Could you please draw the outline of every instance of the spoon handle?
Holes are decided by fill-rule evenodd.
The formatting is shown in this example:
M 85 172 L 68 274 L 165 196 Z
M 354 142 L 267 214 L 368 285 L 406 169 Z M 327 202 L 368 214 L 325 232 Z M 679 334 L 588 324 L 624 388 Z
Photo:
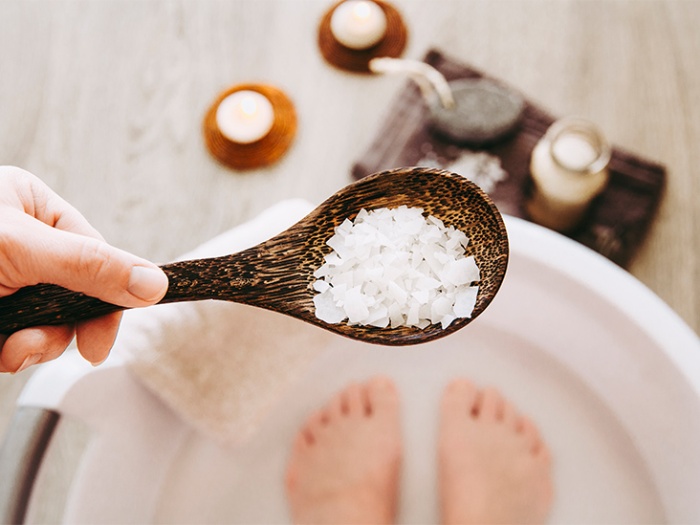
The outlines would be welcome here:
M 27 327 L 69 324 L 97 317 L 122 310 L 126 308 L 51 284 L 39 284 L 23 288 L 11 295 L 0 299 L 0 334 L 8 335 Z M 228 300 L 236 297 L 236 291 L 243 292 L 249 287 L 253 278 L 242 278 L 241 273 L 245 274 L 246 266 L 239 261 L 232 261 L 229 256 L 212 259 L 202 259 L 185 261 L 168 264 L 161 267 L 168 277 L 169 283 L 168 291 L 158 304 L 187 301 L 221 298 L 223 289 Z M 228 277 L 233 273 L 237 278 Z

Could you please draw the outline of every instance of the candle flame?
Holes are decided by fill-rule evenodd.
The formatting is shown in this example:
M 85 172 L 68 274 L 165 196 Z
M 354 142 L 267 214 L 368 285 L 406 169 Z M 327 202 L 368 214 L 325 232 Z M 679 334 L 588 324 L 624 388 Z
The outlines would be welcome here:
M 247 117 L 252 117 L 257 113 L 258 109 L 258 105 L 256 101 L 253 97 L 245 97 L 240 103 L 240 109 L 241 113 Z
M 365 20 L 371 17 L 371 9 L 367 1 L 358 1 L 353 7 L 352 12 L 354 17 L 360 20 Z

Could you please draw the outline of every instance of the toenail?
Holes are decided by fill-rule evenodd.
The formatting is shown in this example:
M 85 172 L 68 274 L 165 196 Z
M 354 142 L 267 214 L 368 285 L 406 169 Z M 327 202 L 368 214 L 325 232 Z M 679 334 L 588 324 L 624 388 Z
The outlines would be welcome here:
M 394 387 L 394 382 L 389 377 L 383 376 L 378 376 L 373 378 L 371 382 L 373 384 L 377 387 L 384 389 L 389 389 Z
M 469 380 L 462 378 L 453 380 L 448 386 L 448 389 L 452 391 L 463 389 L 475 389 L 474 384 Z
M 448 389 L 451 393 L 454 393 L 458 391 L 463 384 L 463 382 L 458 380 L 459 381 L 453 381 L 453 382 L 449 384 Z

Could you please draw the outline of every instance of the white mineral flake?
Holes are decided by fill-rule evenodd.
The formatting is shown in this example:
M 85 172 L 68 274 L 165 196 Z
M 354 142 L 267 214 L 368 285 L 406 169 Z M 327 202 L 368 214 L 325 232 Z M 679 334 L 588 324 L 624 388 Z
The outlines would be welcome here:
M 438 275 L 443 282 L 456 286 L 468 284 L 479 280 L 479 270 L 475 262 L 474 258 L 472 256 L 462 259 L 447 261 L 444 264 L 444 270 Z
M 478 289 L 477 285 L 461 290 L 456 294 L 454 308 L 455 314 L 460 317 L 470 316 L 475 306 L 477 297 Z
M 476 301 L 480 274 L 474 258 L 464 253 L 469 241 L 466 234 L 432 216 L 427 216 L 421 208 L 403 206 L 396 208 L 362 209 L 353 222 L 346 218 L 327 242 L 332 251 L 324 257 L 324 264 L 314 272 L 315 281 L 312 288 L 318 293 L 314 298 L 317 318 L 334 325 L 345 321 L 351 325 L 369 325 L 383 328 L 388 327 L 413 326 L 423 329 L 432 324 L 439 324 L 445 329 L 457 318 L 471 317 Z
M 359 286 L 357 286 L 347 290 L 343 297 L 343 304 L 342 306 L 348 318 L 350 323 L 360 323 L 365 321 L 369 316 L 369 310 L 365 302 Z
M 348 317 L 344 310 L 336 305 L 332 296 L 325 293 L 321 293 L 314 296 L 315 313 L 318 318 L 330 324 L 336 324 L 343 321 Z
M 326 291 L 331 287 L 329 283 L 323 280 L 317 280 L 313 283 L 313 287 L 315 291 L 322 293 Z

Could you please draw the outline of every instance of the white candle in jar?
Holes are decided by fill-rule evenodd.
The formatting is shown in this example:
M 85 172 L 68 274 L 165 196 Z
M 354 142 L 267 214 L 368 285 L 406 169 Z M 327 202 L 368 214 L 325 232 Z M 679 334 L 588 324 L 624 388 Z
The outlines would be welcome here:
M 590 203 L 605 187 L 609 178 L 608 163 L 610 159 L 611 149 L 595 126 L 581 119 L 567 118 L 554 123 L 533 150 L 530 167 L 534 188 L 531 196 L 525 206 L 532 221 L 562 232 L 573 230 L 583 218 Z
M 552 154 L 560 164 L 571 170 L 578 171 L 584 171 L 597 159 L 599 155 L 594 146 L 582 136 L 576 133 L 572 133 L 561 135 L 552 145 Z
M 335 8 L 331 17 L 330 26 L 332 34 L 337 41 L 348 48 L 359 50 L 371 47 L 379 42 L 385 36 L 387 28 L 387 20 L 383 9 L 375 2 L 368 0 L 347 0 Z
M 274 122 L 274 109 L 269 99 L 260 93 L 250 90 L 241 90 L 233 93 L 225 98 L 219 105 L 216 112 L 216 119 L 217 127 L 225 137 L 234 142 L 245 144 L 256 142 L 266 136 L 270 131 Z

